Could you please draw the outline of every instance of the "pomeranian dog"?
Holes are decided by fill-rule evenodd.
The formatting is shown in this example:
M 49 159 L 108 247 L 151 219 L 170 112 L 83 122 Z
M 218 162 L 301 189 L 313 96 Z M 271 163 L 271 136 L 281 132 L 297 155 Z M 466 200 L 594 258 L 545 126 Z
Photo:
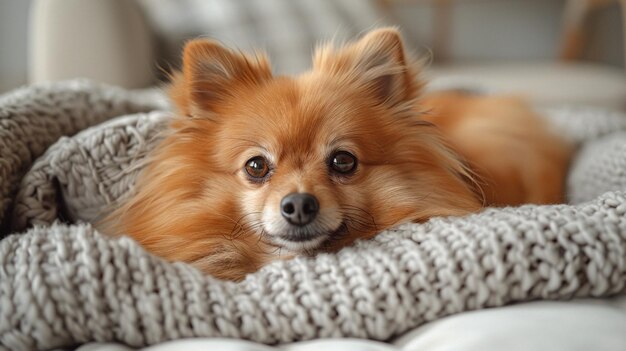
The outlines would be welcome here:
M 529 107 L 514 98 L 478 96 L 457 92 L 442 92 L 423 97 L 418 66 L 405 52 L 399 32 L 392 27 L 370 31 L 359 40 L 337 49 L 328 44 L 315 52 L 312 70 L 296 77 L 273 76 L 267 59 L 262 53 L 247 54 L 225 48 L 213 40 L 192 40 L 184 48 L 182 72 L 176 73 L 169 91 L 178 113 L 137 182 L 135 195 L 105 219 L 106 232 L 127 234 L 151 252 L 171 261 L 184 261 L 215 277 L 236 281 L 277 259 L 337 250 L 359 239 L 369 239 L 381 231 L 405 222 L 423 222 L 434 216 L 460 216 L 479 211 L 482 207 L 538 203 L 562 202 L 565 175 L 571 151 L 569 144 L 553 135 Z

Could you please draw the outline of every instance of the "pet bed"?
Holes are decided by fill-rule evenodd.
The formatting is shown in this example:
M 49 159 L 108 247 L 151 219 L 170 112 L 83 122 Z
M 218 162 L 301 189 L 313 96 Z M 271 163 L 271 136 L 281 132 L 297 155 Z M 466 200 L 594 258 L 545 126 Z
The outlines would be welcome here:
M 238 283 L 219 281 L 181 263 L 169 263 L 150 254 L 128 238 L 111 239 L 100 234 L 88 223 L 114 202 L 132 192 L 133 180 L 143 165 L 142 158 L 159 140 L 158 133 L 171 116 L 167 103 L 159 91 L 128 91 L 81 81 L 75 81 L 24 88 L 0 97 L 0 216 L 4 238 L 0 243 L 0 349 L 22 350 L 55 348 L 95 341 L 115 341 L 138 347 L 186 337 L 230 337 L 271 344 L 327 337 L 352 337 L 386 340 L 422 324 L 456 313 L 539 299 L 560 300 L 617 295 L 626 293 L 626 115 L 599 110 L 562 108 L 544 111 L 555 128 L 581 146 L 568 177 L 569 205 L 527 206 L 491 209 L 461 218 L 435 218 L 423 224 L 406 224 L 336 253 L 276 262 Z

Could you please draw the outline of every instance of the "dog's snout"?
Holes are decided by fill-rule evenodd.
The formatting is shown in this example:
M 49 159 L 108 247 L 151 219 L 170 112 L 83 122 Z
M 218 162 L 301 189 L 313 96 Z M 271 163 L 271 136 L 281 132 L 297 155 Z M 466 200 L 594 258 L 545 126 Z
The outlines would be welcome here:
M 306 193 L 291 193 L 283 198 L 280 205 L 281 207 L 281 214 L 289 223 L 300 226 L 303 226 L 313 221 L 319 212 L 319 204 L 317 200 L 313 195 Z

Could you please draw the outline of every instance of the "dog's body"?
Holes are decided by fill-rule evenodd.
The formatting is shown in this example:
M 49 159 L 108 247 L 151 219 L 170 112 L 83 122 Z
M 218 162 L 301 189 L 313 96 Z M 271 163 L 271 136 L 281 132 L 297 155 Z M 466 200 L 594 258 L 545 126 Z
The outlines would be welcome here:
M 532 111 L 526 103 L 516 97 L 496 96 L 475 96 L 460 92 L 441 92 L 427 95 L 420 103 L 432 113 L 424 114 L 422 118 L 435 124 L 443 134 L 455 151 L 467 161 L 480 183 L 487 204 L 491 206 L 518 205 L 528 203 L 540 204 L 561 203 L 564 199 L 564 181 L 571 153 L 571 146 L 549 131 L 543 120 Z
M 179 113 L 138 182 L 136 195 L 107 218 L 105 228 L 111 232 L 128 234 L 152 252 L 169 260 L 187 262 L 216 277 L 236 280 L 274 260 L 300 254 L 337 250 L 360 238 L 370 238 L 382 230 L 408 221 L 423 222 L 434 216 L 462 215 L 475 212 L 487 205 L 513 205 L 523 203 L 552 203 L 562 201 L 563 183 L 570 152 L 568 145 L 551 134 L 529 108 L 514 99 L 471 96 L 457 93 L 441 93 L 422 98 L 416 68 L 406 56 L 398 32 L 392 28 L 372 31 L 359 41 L 338 50 L 326 46 L 315 54 L 313 70 L 298 77 L 272 77 L 266 58 L 231 51 L 212 41 L 194 40 L 185 47 L 183 72 L 175 77 L 170 93 Z

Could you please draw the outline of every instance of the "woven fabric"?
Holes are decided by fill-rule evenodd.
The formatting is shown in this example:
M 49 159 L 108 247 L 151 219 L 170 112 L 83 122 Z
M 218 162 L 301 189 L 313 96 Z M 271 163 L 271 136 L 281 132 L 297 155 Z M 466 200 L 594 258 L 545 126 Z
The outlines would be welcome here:
M 423 224 L 406 224 L 333 254 L 276 262 L 238 283 L 217 281 L 182 263 L 170 263 L 149 254 L 129 238 L 110 239 L 98 233 L 87 223 L 131 191 L 134 178 L 142 166 L 142 158 L 158 141 L 158 133 L 171 115 L 166 111 L 144 112 L 166 108 L 161 95 L 72 82 L 21 90 L 0 98 L 0 170 L 1 203 L 11 214 L 3 219 L 4 228 L 13 227 L 16 233 L 0 241 L 0 348 L 15 350 L 47 349 L 94 341 L 116 341 L 139 347 L 173 339 L 196 336 L 241 338 L 271 344 L 326 337 L 355 337 L 385 340 L 424 323 L 455 313 L 535 299 L 564 299 L 587 296 L 605 296 L 626 293 L 626 131 L 626 115 L 595 110 L 559 109 L 546 112 L 554 127 L 581 145 L 567 183 L 572 205 L 532 206 L 491 209 L 461 218 L 435 218 Z M 115 115 L 132 114 L 86 129 L 71 137 L 64 137 L 51 145 L 61 134 L 71 134 Z M 107 109 L 105 101 L 120 108 Z
M 167 101 L 157 91 L 149 90 L 131 92 L 112 87 L 105 87 L 78 80 L 59 84 L 44 84 L 32 87 L 19 89 L 11 93 L 0 96 L 0 224 L 0 237 L 8 233 L 8 223 L 5 219 L 21 178 L 35 160 L 53 143 L 63 136 L 73 134 L 88 127 L 120 115 L 167 108 Z

